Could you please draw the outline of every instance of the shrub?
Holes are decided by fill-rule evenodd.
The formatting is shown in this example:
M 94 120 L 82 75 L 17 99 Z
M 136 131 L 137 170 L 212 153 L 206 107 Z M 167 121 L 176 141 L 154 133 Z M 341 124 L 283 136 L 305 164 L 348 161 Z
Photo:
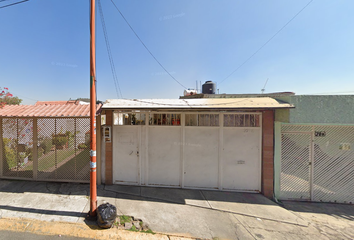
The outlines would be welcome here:
M 52 141 L 51 139 L 47 137 L 48 138 L 44 138 L 41 142 L 39 146 L 39 147 L 43 149 L 43 152 L 41 153 L 45 154 L 49 152 L 50 152 L 50 151 L 52 147 Z M 38 156 L 39 158 L 39 154 L 38 152 Z
M 68 141 L 68 137 L 64 134 L 56 134 L 58 135 L 54 135 L 52 139 L 52 144 L 58 147 L 58 146 L 62 146 L 66 145 L 66 144 Z
M 16 152 L 14 146 L 15 146 L 10 139 L 6 138 L 3 138 L 4 150 L 4 156 L 6 161 L 5 164 L 5 168 L 8 167 L 6 168 L 10 169 L 16 166 L 17 165 L 17 161 Z M 6 165 L 7 163 L 7 167 Z
M 33 157 L 33 153 L 31 152 L 33 152 L 33 148 L 26 147 L 26 150 L 25 157 L 28 157 L 28 160 L 31 161 L 32 161 Z
M 40 158 L 44 153 L 44 149 L 42 147 L 38 147 L 38 158 Z
M 86 149 L 89 147 L 84 143 L 80 143 L 82 144 L 79 144 L 77 148 L 80 149 Z

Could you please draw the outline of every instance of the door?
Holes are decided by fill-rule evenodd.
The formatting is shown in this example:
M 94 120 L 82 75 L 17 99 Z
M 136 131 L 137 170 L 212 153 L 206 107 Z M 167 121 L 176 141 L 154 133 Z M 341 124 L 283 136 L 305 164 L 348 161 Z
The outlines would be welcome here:
M 114 126 L 113 131 L 114 131 L 113 136 L 113 182 L 116 184 L 139 184 L 139 173 L 140 175 L 139 166 L 139 147 L 138 134 L 140 127 L 138 126 Z

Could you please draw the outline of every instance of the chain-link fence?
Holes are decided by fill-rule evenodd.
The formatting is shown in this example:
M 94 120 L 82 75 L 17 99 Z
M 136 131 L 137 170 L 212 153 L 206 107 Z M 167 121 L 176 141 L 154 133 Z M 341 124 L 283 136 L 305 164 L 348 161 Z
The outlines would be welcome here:
M 282 124 L 281 131 L 281 158 L 280 191 L 280 199 L 290 199 L 307 200 L 329 202 L 354 203 L 354 126 L 312 125 L 288 124 Z
M 2 153 L 1 168 L 1 175 L 3 178 L 26 179 L 57 181 L 63 181 L 88 182 L 89 178 L 90 168 L 89 164 L 90 158 L 89 149 L 90 145 L 89 130 L 89 118 L 0 118 L 1 129 L 1 149 Z

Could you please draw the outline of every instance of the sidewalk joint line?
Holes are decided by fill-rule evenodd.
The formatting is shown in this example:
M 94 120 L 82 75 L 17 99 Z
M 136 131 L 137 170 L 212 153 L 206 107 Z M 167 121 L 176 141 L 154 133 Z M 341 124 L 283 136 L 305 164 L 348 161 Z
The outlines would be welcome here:
M 203 197 L 204 199 L 208 204 L 211 209 L 214 209 L 209 202 L 205 196 L 202 190 L 199 190 L 199 191 Z

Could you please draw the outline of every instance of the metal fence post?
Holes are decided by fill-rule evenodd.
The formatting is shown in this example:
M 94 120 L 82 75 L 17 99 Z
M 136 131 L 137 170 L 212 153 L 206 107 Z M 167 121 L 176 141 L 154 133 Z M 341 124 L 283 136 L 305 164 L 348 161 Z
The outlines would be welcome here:
M 37 118 L 33 118 L 33 146 L 32 151 L 33 151 L 32 155 L 33 167 L 33 179 L 36 180 L 37 180 L 38 166 L 38 139 L 37 122 Z

